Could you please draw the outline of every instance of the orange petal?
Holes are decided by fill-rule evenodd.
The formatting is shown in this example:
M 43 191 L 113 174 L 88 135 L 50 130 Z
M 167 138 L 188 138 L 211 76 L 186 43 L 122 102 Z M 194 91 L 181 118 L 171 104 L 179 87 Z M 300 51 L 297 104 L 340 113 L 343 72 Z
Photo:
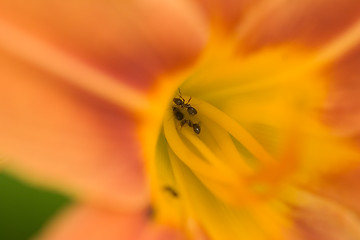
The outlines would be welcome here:
M 186 239 L 181 232 L 172 228 L 154 223 L 152 223 L 148 225 L 139 238 L 139 240 L 184 240 Z
M 217 21 L 220 20 L 229 27 L 233 27 L 237 23 L 238 23 L 243 16 L 247 14 L 247 10 L 262 1 L 260 0 L 244 0 L 240 1 L 236 0 L 195 0 L 202 8 L 210 19 L 215 17 Z
M 341 172 L 335 173 L 325 176 L 322 182 L 315 185 L 315 184 L 310 187 L 313 191 L 322 196 L 340 204 L 360 214 L 360 201 L 359 203 L 360 195 L 360 166 L 353 166 Z
M 20 27 L 68 52 L 91 65 L 116 77 L 125 79 L 128 84 L 142 89 L 146 89 L 152 86 L 155 74 L 165 70 L 173 69 L 182 65 L 193 59 L 202 47 L 206 37 L 206 25 L 192 5 L 182 1 L 151 0 L 137 1 L 104 1 L 100 0 L 68 2 L 45 0 L 40 0 L 31 3 L 17 0 L 13 1 L 1 0 L 0 15 L 2 19 Z
M 293 235 L 295 236 L 290 238 L 300 240 L 304 239 L 311 240 L 337 240 L 341 239 L 352 240 L 358 240 L 360 237 L 360 228 L 359 230 L 360 222 L 358 216 L 349 210 L 331 202 L 326 199 L 320 198 L 314 195 L 307 195 L 301 197 L 298 204 L 292 206 L 291 218 L 294 224 L 294 230 Z
M 44 240 L 105 240 L 120 240 L 152 240 L 179 239 L 175 231 L 161 226 L 155 226 L 154 224 L 150 224 L 144 212 L 117 213 L 89 206 L 79 205 L 81 206 L 72 206 L 61 213 L 59 217 L 54 220 L 40 235 L 37 239 Z
M 328 41 L 334 38 L 339 34 L 343 32 L 355 22 L 359 20 L 360 12 L 360 3 L 356 0 L 320 0 L 316 1 L 308 0 L 298 0 L 290 1 L 280 0 L 270 9 L 262 9 L 261 15 L 257 12 L 257 20 L 251 19 L 252 26 L 243 40 L 246 50 L 262 48 L 271 45 L 292 42 L 309 46 L 321 46 Z M 239 24 L 248 24 L 240 22 Z
M 331 79 L 331 86 L 325 111 L 325 120 L 337 129 L 337 132 L 343 135 L 357 138 L 359 144 L 360 142 L 360 83 L 358 78 L 359 74 L 360 56 L 360 44 L 354 49 L 345 55 L 330 66 L 327 71 Z
M 0 93 L 1 97 L 0 106 L 0 142 L 2 159 L 8 160 L 8 165 L 24 176 L 29 178 L 39 184 L 58 187 L 66 192 L 89 200 L 122 207 L 137 208 L 147 203 L 147 190 L 140 147 L 136 133 L 136 127 L 134 119 L 130 115 L 114 106 L 78 89 L 73 88 L 58 78 L 47 73 L 35 69 L 0 52 L 0 69 L 2 75 Z

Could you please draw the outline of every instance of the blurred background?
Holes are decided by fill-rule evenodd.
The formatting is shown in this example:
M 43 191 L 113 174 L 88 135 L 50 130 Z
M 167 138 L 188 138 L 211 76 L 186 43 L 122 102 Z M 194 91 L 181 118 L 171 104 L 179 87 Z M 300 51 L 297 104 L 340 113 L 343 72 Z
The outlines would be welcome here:
M 30 239 L 60 210 L 71 202 L 69 198 L 56 192 L 51 191 L 34 187 L 7 173 L 1 172 L 0 177 L 0 240 L 25 240 Z

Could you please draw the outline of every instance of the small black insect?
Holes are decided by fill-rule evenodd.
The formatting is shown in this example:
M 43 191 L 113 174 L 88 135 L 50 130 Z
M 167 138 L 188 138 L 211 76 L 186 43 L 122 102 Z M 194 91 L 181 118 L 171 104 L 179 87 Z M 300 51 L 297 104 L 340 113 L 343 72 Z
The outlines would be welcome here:
M 195 115 L 197 114 L 197 110 L 188 103 L 191 101 L 191 97 L 186 101 L 182 96 L 180 89 L 178 89 L 179 93 L 179 98 L 173 98 L 173 102 L 177 105 L 184 108 L 187 108 L 187 112 L 191 115 Z
M 189 106 L 188 108 L 187 106 L 187 112 L 191 115 L 196 115 L 197 114 L 197 110 L 193 107 Z
M 191 120 L 183 119 L 185 120 L 182 120 L 180 124 L 181 124 L 181 127 L 185 125 L 186 124 L 190 125 L 189 126 L 189 127 L 193 127 L 193 124 Z
M 182 106 L 184 104 L 184 100 L 181 96 L 180 98 L 173 98 L 173 102 L 177 105 Z
M 197 123 L 194 124 L 191 120 L 185 119 L 183 119 L 180 124 L 182 128 L 185 124 L 188 124 L 188 126 L 193 128 L 193 131 L 197 134 L 199 134 L 201 132 L 201 128 L 199 124 Z
M 200 133 L 201 129 L 199 124 L 193 124 L 193 126 L 192 126 L 195 133 L 198 134 Z
M 170 186 L 166 186 L 162 189 L 164 189 L 164 191 L 166 191 L 170 193 L 173 197 L 178 197 L 178 193 L 171 187 Z
M 174 115 L 176 119 L 180 121 L 183 120 L 184 116 L 184 114 L 176 107 L 171 108 L 173 109 Z

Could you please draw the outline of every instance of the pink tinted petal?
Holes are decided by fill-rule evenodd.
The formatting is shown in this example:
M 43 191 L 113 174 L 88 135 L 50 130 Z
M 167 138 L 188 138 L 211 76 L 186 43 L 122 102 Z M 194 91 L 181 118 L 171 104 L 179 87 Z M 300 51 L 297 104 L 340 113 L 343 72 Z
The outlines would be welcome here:
M 151 223 L 143 211 L 138 211 L 125 213 L 114 212 L 104 209 L 97 208 L 93 206 L 80 205 L 70 207 L 61 213 L 36 239 L 43 240 L 180 240 L 179 234 L 172 229 Z
M 60 79 L 47 73 L 35 69 L 0 52 L 0 71 L 2 76 L 0 82 L 0 155 L 7 160 L 9 167 L 39 184 L 50 186 L 55 186 L 73 195 L 89 200 L 122 207 L 137 208 L 147 203 L 147 187 L 144 174 L 142 154 L 136 133 L 136 127 L 134 119 L 126 113 L 114 106 L 84 92 L 72 88 Z
M 331 202 L 326 199 L 314 197 L 304 198 L 299 199 L 299 204 L 292 207 L 292 211 L 290 217 L 294 225 L 293 226 L 294 231 L 293 233 L 294 237 L 290 237 L 290 239 L 295 239 L 300 240 L 304 239 L 309 240 L 338 240 L 342 239 L 347 240 L 356 240 L 360 239 L 360 222 L 358 216 L 349 210 Z
M 359 20 L 360 14 L 360 3 L 356 0 L 320 0 L 316 1 L 308 0 L 300 0 L 286 1 L 279 1 L 279 4 L 270 11 L 265 11 L 253 24 L 251 29 L 242 41 L 245 45 L 248 51 L 251 49 L 257 49 L 271 45 L 292 42 L 303 44 L 310 46 L 321 46 L 325 43 L 344 31 L 354 23 Z
M 27 30 L 31 33 L 40 37 L 71 53 L 76 57 L 116 77 L 127 79 L 127 83 L 138 88 L 146 89 L 152 86 L 155 75 L 161 72 L 179 67 L 193 60 L 202 47 L 206 37 L 206 25 L 192 5 L 184 1 L 147 0 L 131 1 L 123 1 L 81 0 L 76 2 L 44 0 L 38 0 L 30 2 L 19 0 L 0 0 L 0 14 L 1 18 Z
M 360 145 L 360 85 L 359 76 L 360 72 L 359 68 L 360 64 L 360 44 L 357 47 L 330 66 L 327 70 L 328 74 L 331 79 L 330 84 L 331 88 L 326 107 L 324 117 L 327 123 L 331 124 L 337 131 L 343 135 L 351 136 L 358 139 L 359 147 Z

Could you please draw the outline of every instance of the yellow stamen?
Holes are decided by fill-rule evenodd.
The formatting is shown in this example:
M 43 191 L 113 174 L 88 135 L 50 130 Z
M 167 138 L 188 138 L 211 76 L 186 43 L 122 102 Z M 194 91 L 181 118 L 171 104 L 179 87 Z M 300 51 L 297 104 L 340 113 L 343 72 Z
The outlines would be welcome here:
M 180 137 L 176 129 L 176 126 L 173 118 L 168 120 L 164 120 L 164 133 L 167 141 L 169 145 L 172 150 L 188 167 L 201 176 L 218 181 L 228 183 L 233 181 L 233 176 L 223 175 L 213 166 L 207 163 L 207 161 L 195 155 L 193 151 L 192 151 L 185 145 L 183 140 Z
M 152 177 L 152 188 L 156 194 L 154 194 L 154 205 L 156 213 L 155 216 L 159 222 L 165 222 L 168 224 L 172 224 L 175 226 L 181 225 L 184 221 L 184 213 L 182 203 L 179 199 L 175 198 L 169 193 L 164 188 L 169 187 L 177 191 L 177 187 L 178 185 L 174 175 L 173 167 L 167 149 L 168 147 L 163 134 L 159 139 L 157 146 L 157 157 L 154 162 L 155 166 L 153 174 L 157 177 Z
M 207 161 L 219 171 L 221 171 L 225 174 L 228 174 L 233 175 L 233 171 L 232 173 L 228 166 L 221 162 L 222 159 L 219 159 L 202 141 L 196 136 L 194 134 L 191 130 L 187 128 L 182 128 L 183 132 L 182 133 L 185 138 L 196 148 L 199 150 L 199 151 Z
M 206 118 L 203 118 L 201 122 L 205 132 L 209 132 L 209 134 L 213 136 L 216 141 L 216 146 L 221 150 L 222 156 L 222 160 L 228 164 L 233 169 L 244 177 L 251 175 L 254 171 L 246 162 L 246 160 L 239 153 L 233 141 L 228 133 L 222 128 L 218 125 Z
M 202 115 L 207 118 L 210 119 L 226 130 L 228 132 L 238 141 L 252 154 L 253 154 L 262 165 L 269 165 L 275 162 L 271 155 L 256 141 L 254 137 L 249 134 L 245 129 L 240 126 L 240 124 L 215 107 L 205 102 L 198 99 L 193 99 L 192 102 L 196 105 L 200 106 L 201 112 Z

